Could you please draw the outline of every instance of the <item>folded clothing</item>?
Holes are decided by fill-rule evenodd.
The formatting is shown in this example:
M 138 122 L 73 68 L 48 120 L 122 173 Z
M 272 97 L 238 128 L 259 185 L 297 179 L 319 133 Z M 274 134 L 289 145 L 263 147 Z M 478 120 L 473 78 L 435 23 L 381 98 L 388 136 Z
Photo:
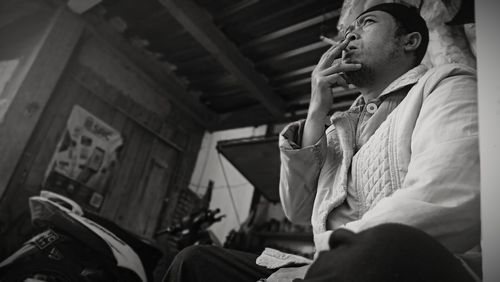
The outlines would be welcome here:
M 279 251 L 275 249 L 269 248 L 265 248 L 261 255 L 256 259 L 256 264 L 265 267 L 269 269 L 275 269 L 287 266 L 287 267 L 294 266 L 300 266 L 308 264 L 312 264 L 313 260 L 300 256 Z

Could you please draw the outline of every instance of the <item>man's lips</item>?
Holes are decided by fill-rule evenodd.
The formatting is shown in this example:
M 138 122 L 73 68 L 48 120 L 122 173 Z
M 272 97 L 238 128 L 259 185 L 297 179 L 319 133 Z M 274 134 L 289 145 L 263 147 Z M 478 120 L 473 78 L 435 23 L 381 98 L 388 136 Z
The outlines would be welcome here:
M 355 45 L 349 45 L 343 50 L 348 51 L 350 51 L 358 49 Z
M 347 58 L 351 57 L 354 54 L 355 50 L 355 49 L 348 50 L 346 49 L 344 50 L 343 50 L 342 54 L 342 58 L 346 59 Z
M 348 56 L 353 54 L 358 49 L 355 45 L 351 44 L 349 44 L 343 51 L 343 56 L 348 55 Z
M 342 60 L 344 63 L 348 63 L 350 64 L 354 63 L 358 63 L 358 60 L 355 58 L 357 58 L 356 53 L 357 50 L 356 49 L 352 49 L 350 50 L 343 50 L 342 56 Z

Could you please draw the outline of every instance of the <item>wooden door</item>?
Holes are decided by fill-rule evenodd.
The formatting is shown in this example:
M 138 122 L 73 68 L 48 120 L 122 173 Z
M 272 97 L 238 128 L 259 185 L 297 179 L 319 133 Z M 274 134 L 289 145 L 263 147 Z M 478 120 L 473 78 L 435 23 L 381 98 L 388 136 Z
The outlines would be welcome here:
M 120 200 L 116 216 L 115 221 L 127 229 L 135 233 L 149 238 L 153 237 L 164 200 L 167 196 L 169 192 L 169 188 L 176 165 L 178 156 L 178 152 L 172 148 L 155 138 L 151 147 L 151 150 L 141 168 L 136 168 L 142 170 L 138 184 L 130 189 Z

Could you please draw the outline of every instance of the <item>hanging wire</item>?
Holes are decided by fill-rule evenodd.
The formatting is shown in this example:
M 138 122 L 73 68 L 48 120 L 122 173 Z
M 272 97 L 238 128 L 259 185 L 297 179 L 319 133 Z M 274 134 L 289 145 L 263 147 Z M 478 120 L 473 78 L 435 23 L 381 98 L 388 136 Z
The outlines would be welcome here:
M 237 221 L 239 226 L 241 226 L 241 223 L 237 209 L 235 204 L 233 195 L 231 189 L 226 173 L 221 157 L 221 155 L 222 154 L 218 153 L 218 157 L 226 183 L 230 198 L 236 218 Z

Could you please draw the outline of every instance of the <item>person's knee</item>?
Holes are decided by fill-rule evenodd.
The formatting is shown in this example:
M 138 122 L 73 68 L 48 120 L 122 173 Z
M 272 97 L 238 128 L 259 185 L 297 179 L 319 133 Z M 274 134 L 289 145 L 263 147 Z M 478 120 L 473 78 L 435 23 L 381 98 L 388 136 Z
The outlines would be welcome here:
M 163 282 L 172 281 L 199 281 L 197 276 L 201 269 L 210 261 L 211 253 L 214 252 L 213 246 L 205 245 L 198 245 L 196 246 L 189 246 L 182 250 L 174 257 L 172 262 L 165 273 L 162 280 Z
M 189 265 L 193 265 L 200 262 L 200 261 L 204 261 L 204 258 L 209 258 L 212 251 L 211 249 L 216 247 L 214 247 L 209 245 L 198 245 L 194 246 L 191 246 L 187 247 L 179 252 L 174 259 L 174 263 L 180 263 Z
M 318 258 L 308 271 L 306 278 L 311 278 L 326 275 L 325 277 L 334 277 L 339 281 L 421 281 L 470 281 L 468 275 L 459 262 L 447 249 L 436 240 L 424 232 L 415 228 L 399 224 L 383 224 L 358 233 L 354 233 L 347 230 L 334 231 L 329 241 L 331 250 L 320 254 Z
M 364 253 L 372 255 L 374 253 L 369 250 L 373 249 L 380 250 L 384 250 L 383 254 L 388 251 L 393 252 L 398 252 L 404 249 L 412 249 L 415 251 L 425 250 L 426 251 L 443 251 L 447 252 L 445 248 L 429 235 L 418 229 L 405 225 L 394 223 L 385 223 L 357 233 L 341 229 L 334 232 L 331 236 L 329 242 L 331 249 L 341 246 L 356 246 L 365 251 Z M 375 252 L 377 255 L 379 252 Z

